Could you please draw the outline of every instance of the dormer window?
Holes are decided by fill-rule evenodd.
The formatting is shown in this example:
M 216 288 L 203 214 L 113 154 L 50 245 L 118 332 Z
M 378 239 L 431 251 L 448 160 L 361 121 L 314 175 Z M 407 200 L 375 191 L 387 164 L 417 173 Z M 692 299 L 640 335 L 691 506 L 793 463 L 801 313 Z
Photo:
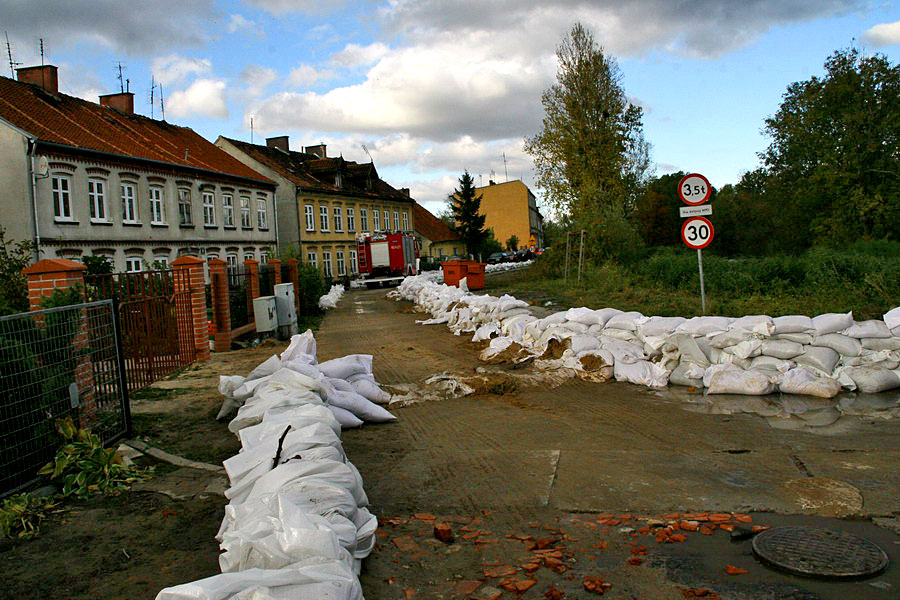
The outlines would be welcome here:
M 339 187 L 338 188 L 342 187 L 342 177 L 340 172 L 335 173 L 335 187 Z

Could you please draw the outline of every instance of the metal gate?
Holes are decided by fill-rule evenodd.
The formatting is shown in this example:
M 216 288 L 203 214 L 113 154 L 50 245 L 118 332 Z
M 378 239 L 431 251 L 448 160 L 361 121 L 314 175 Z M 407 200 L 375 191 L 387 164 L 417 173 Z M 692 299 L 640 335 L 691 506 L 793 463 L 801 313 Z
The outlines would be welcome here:
M 194 337 L 189 272 L 180 270 L 161 270 L 143 272 L 85 276 L 88 296 L 114 299 L 117 303 L 122 331 L 122 342 L 128 391 L 134 391 L 143 388 L 194 362 L 196 355 Z

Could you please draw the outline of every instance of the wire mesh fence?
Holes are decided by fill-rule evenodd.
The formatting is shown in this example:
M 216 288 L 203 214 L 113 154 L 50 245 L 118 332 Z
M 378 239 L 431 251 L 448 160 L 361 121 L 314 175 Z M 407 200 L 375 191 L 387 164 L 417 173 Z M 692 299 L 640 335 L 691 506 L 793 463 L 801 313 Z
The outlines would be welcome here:
M 243 266 L 228 266 L 227 271 L 229 304 L 231 324 L 231 328 L 235 329 L 253 322 L 252 301 L 249 294 L 249 275 Z
M 260 296 L 270 296 L 274 295 L 275 277 L 275 269 L 274 265 L 266 263 L 259 266 L 259 290 Z
M 36 471 L 51 459 L 60 445 L 55 429 L 55 420 L 70 416 L 80 428 L 91 429 L 106 445 L 130 434 L 130 416 L 116 312 L 113 299 L 0 317 L 0 497 L 18 491 L 36 479 Z

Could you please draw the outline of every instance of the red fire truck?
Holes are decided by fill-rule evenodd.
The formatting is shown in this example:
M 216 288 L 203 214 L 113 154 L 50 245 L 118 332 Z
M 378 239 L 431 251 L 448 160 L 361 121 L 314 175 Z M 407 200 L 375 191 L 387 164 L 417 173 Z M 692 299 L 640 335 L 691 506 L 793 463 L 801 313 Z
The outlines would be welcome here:
M 365 282 L 367 287 L 372 288 L 392 284 L 397 285 L 407 276 L 416 274 L 419 251 L 417 240 L 414 235 L 403 233 L 384 233 L 375 235 L 363 234 L 357 240 L 357 247 L 358 265 L 360 276 Z

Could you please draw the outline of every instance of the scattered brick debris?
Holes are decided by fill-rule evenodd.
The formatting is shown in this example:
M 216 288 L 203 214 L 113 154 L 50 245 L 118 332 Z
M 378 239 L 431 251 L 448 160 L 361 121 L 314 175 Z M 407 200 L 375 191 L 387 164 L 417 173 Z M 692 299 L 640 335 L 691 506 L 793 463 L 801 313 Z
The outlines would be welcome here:
M 554 586 L 550 585 L 544 593 L 544 597 L 548 600 L 561 600 L 565 597 L 565 593 Z
M 412 589 L 404 589 L 403 591 L 404 595 L 404 599 L 407 600 L 414 598 L 416 594 L 416 591 Z
M 454 590 L 456 594 L 467 597 L 472 595 L 482 584 L 482 581 L 468 580 L 461 580 L 456 583 Z
M 696 598 L 706 598 L 709 600 L 721 600 L 719 594 L 706 588 L 680 588 L 682 592 L 683 597 L 687 599 Z
M 501 565 L 499 566 L 483 568 L 484 577 L 492 578 L 507 577 L 515 574 L 518 570 L 515 566 L 509 565 Z
M 536 541 L 536 545 L 538 549 L 545 549 L 550 548 L 556 544 L 559 540 L 556 538 L 541 538 Z
M 583 586 L 585 590 L 599 595 L 603 595 L 607 591 L 612 588 L 612 584 L 605 581 L 604 577 L 594 576 L 586 576 L 583 580 Z
M 436 516 L 432 514 L 428 513 L 417 513 L 412 515 L 412 517 L 421 521 L 426 522 L 432 522 L 436 520 Z
M 420 551 L 421 547 L 417 543 L 411 536 L 403 536 L 392 539 L 392 542 L 401 552 L 412 553 Z
M 596 543 L 591 546 L 595 549 L 604 550 L 608 547 L 608 542 L 604 540 Z
M 737 575 L 744 574 L 748 573 L 748 570 L 730 565 L 726 565 L 724 569 L 728 575 Z
M 522 569 L 528 573 L 532 573 L 536 571 L 540 568 L 540 564 L 536 562 L 531 562 L 524 565 L 522 565 Z
M 515 591 L 520 594 L 523 593 L 538 583 L 534 580 L 526 579 L 517 581 L 515 585 Z
M 629 558 L 628 557 L 627 564 L 632 565 L 636 566 L 642 564 L 643 560 L 640 556 L 633 556 Z
M 500 599 L 502 595 L 502 591 L 494 587 L 490 586 L 486 586 L 481 588 L 475 596 L 472 596 L 473 600 L 496 600 Z
M 433 534 L 435 538 L 444 543 L 452 543 L 454 540 L 454 536 L 453 531 L 450 525 L 446 523 L 440 523 L 436 522 L 433 529 Z
M 764 525 L 753 525 L 751 528 L 752 531 L 756 533 L 764 531 L 770 529 L 770 526 Z
M 733 519 L 740 522 L 747 523 L 752 523 L 752 519 L 751 515 L 747 514 L 739 513 L 733 513 Z
M 709 515 L 709 521 L 716 523 L 728 522 L 732 520 L 732 515 L 727 513 L 713 513 Z
M 684 520 L 679 522 L 679 529 L 686 531 L 697 531 L 699 528 L 699 522 L 692 520 Z
M 720 523 L 719 526 L 722 529 L 730 532 L 734 530 L 735 526 L 734 524 L 726 523 Z
M 706 535 L 712 535 L 714 531 L 712 528 L 706 525 L 702 525 L 699 530 L 701 534 Z

